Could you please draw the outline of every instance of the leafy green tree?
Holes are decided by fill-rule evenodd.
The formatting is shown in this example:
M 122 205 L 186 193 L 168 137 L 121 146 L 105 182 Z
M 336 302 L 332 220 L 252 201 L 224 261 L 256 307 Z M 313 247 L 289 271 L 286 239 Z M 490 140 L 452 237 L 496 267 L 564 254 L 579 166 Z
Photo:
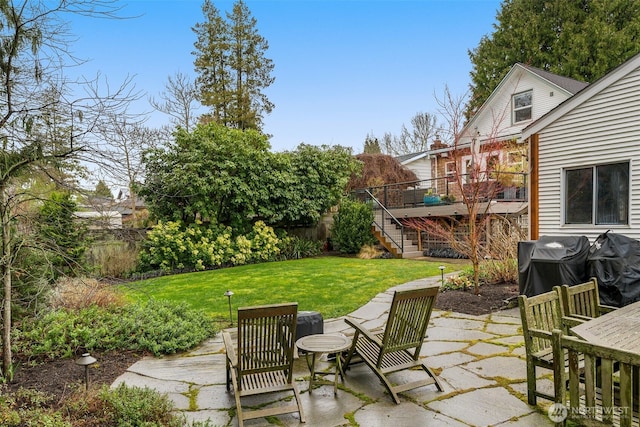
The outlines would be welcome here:
M 56 276 L 66 275 L 75 276 L 77 271 L 85 266 L 84 257 L 87 247 L 86 234 L 87 230 L 84 225 L 75 220 L 75 213 L 77 209 L 77 205 L 69 192 L 53 192 L 48 200 L 43 203 L 38 216 L 38 226 L 39 236 L 49 254 L 52 266 L 56 269 Z
M 180 221 L 187 225 L 199 221 L 209 222 L 229 226 L 241 233 L 245 232 L 259 219 L 272 226 L 312 224 L 333 205 L 337 204 L 349 178 L 357 169 L 359 164 L 351 155 L 350 149 L 342 147 L 318 147 L 302 144 L 293 152 L 272 153 L 266 136 L 254 130 L 242 131 L 211 123 L 207 125 L 198 125 L 192 133 L 181 130 L 177 131 L 175 141 L 166 148 L 154 148 L 145 156 L 146 180 L 140 185 L 139 194 L 144 198 L 151 213 L 159 220 Z
M 281 155 L 289 158 L 290 164 L 289 175 L 293 185 L 287 188 L 289 195 L 287 200 L 282 201 L 284 205 L 282 225 L 303 225 L 308 226 L 316 223 L 325 212 L 338 204 L 345 190 L 351 176 L 361 171 L 362 165 L 352 154 L 351 148 L 339 146 L 315 146 L 301 143 L 295 150 Z
M 640 2 L 623 0 L 558 1 L 518 0 L 504 0 L 497 15 L 494 33 L 482 38 L 478 46 L 469 52 L 473 68 L 471 72 L 471 96 L 466 115 L 470 116 L 483 104 L 514 63 L 520 62 L 546 70 L 556 74 L 587 82 L 593 82 L 640 50 Z
M 140 186 L 139 195 L 144 198 L 149 210 L 158 220 L 179 220 L 188 225 L 200 220 L 227 225 L 237 229 L 245 229 L 257 215 L 261 204 L 266 203 L 266 190 L 260 185 L 266 181 L 271 168 L 269 146 L 266 136 L 254 130 L 240 131 L 212 123 L 207 125 L 198 125 L 192 134 L 181 129 L 176 132 L 174 142 L 166 148 L 156 148 L 148 152 L 144 159 L 146 170 L 146 181 Z
M 268 43 L 257 31 L 257 22 L 244 2 L 240 0 L 235 1 L 231 14 L 227 12 L 225 21 L 210 0 L 205 0 L 202 9 L 206 22 L 196 24 L 193 29 L 197 37 L 194 54 L 196 58 L 194 62 L 198 76 L 196 81 L 200 94 L 200 103 L 213 109 L 208 118 L 215 122 L 239 129 L 261 129 L 263 114 L 272 112 L 274 106 L 263 92 L 275 81 L 271 74 L 274 67 L 272 60 L 266 57 L 265 53 L 268 49 Z
M 362 247 L 374 243 L 375 239 L 371 231 L 371 225 L 373 221 L 373 212 L 371 206 L 362 202 L 348 198 L 345 198 L 340 204 L 339 210 L 334 219 L 334 224 L 332 228 L 332 240 L 340 252 L 353 254 L 359 252 Z

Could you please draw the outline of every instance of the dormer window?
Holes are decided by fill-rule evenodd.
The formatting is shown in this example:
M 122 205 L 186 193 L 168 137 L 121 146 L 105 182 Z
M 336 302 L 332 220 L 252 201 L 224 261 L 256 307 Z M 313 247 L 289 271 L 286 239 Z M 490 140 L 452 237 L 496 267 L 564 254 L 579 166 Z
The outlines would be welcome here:
M 513 113 L 513 123 L 517 123 L 529 120 L 531 120 L 532 114 L 532 90 L 528 90 L 530 91 L 523 92 L 513 95 L 512 99 Z

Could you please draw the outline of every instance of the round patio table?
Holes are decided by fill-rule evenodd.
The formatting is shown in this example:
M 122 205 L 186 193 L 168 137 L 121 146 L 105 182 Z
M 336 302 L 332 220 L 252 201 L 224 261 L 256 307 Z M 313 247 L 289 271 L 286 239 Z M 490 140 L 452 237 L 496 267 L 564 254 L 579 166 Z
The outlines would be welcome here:
M 316 375 L 315 368 L 316 356 L 325 353 L 329 354 L 342 352 L 350 348 L 352 344 L 352 340 L 344 335 L 339 333 L 333 333 L 329 334 L 319 334 L 309 335 L 301 338 L 296 341 L 296 346 L 301 350 L 306 352 L 306 358 L 310 373 L 309 393 L 312 393 L 313 383 Z M 344 379 L 344 373 L 342 367 L 340 354 L 336 354 L 336 364 L 334 380 L 334 395 L 337 395 L 338 374 Z M 318 375 L 325 375 L 328 373 L 318 373 Z M 311 360 L 308 358 L 311 354 Z

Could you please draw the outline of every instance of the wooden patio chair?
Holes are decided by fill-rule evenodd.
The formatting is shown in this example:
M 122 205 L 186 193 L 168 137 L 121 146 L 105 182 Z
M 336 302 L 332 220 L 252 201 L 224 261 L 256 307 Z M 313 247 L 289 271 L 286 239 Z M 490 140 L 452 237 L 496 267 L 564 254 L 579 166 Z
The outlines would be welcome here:
M 541 367 L 552 371 L 554 367 L 552 341 L 552 330 L 557 329 L 562 329 L 564 326 L 562 318 L 563 313 L 561 304 L 559 287 L 555 287 L 552 291 L 530 297 L 519 295 L 518 299 L 526 353 L 527 385 L 528 404 L 536 405 L 538 396 L 553 401 L 555 396 L 537 390 L 536 384 L 536 368 Z
M 353 319 L 345 319 L 346 323 L 355 329 L 353 344 L 346 357 L 344 366 L 348 366 L 356 354 L 372 369 L 386 387 L 396 404 L 400 403 L 398 393 L 427 385 L 435 384 L 439 391 L 443 391 L 443 387 L 434 373 L 419 357 L 429 321 L 438 291 L 436 286 L 416 289 L 399 291 L 395 292 L 384 329 L 376 331 L 370 331 Z M 394 385 L 387 376 L 392 373 L 414 368 L 420 367 L 428 374 L 427 378 L 397 385 Z
M 597 278 L 592 278 L 587 282 L 572 286 L 564 285 L 560 287 L 564 315 L 582 320 L 587 320 L 598 317 L 603 314 L 613 311 L 617 308 L 600 304 L 599 296 Z
M 245 420 L 290 413 L 298 412 L 302 423 L 305 419 L 299 393 L 293 378 L 293 371 L 295 340 L 297 321 L 297 303 L 291 303 L 242 308 L 238 309 L 237 343 L 234 341 L 230 333 L 224 331 L 223 338 L 226 351 L 227 383 L 227 391 L 233 384 L 239 426 L 242 427 Z M 242 411 L 241 397 L 284 391 L 291 391 L 296 402 L 292 404 L 248 411 Z
M 639 426 L 637 384 L 640 367 L 640 354 L 585 341 L 566 335 L 559 328 L 552 331 L 552 345 L 555 359 L 566 358 L 568 362 L 568 370 L 556 365 L 554 372 L 555 403 L 563 405 L 557 408 L 566 410 L 566 417 L 561 413 L 554 414 L 559 416 L 556 425 L 564 425 L 569 419 L 581 425 L 602 425 Z M 568 393 L 564 385 L 568 384 Z

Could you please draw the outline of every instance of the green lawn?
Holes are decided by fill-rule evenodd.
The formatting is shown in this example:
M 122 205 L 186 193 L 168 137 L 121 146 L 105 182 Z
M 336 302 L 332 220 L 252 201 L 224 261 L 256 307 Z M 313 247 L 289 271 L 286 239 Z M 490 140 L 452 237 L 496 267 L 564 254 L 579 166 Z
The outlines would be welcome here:
M 225 291 L 230 290 L 234 293 L 231 300 L 235 320 L 235 311 L 238 307 L 297 301 L 299 311 L 319 311 L 325 319 L 346 315 L 366 303 L 377 294 L 391 287 L 417 279 L 440 275 L 439 265 L 444 265 L 446 274 L 460 269 L 462 265 L 400 259 L 364 259 L 328 256 L 295 260 L 256 264 L 210 271 L 166 276 L 127 284 L 123 289 L 130 299 L 154 298 L 185 302 L 193 308 L 203 310 L 217 320 L 229 320 L 229 306 Z

